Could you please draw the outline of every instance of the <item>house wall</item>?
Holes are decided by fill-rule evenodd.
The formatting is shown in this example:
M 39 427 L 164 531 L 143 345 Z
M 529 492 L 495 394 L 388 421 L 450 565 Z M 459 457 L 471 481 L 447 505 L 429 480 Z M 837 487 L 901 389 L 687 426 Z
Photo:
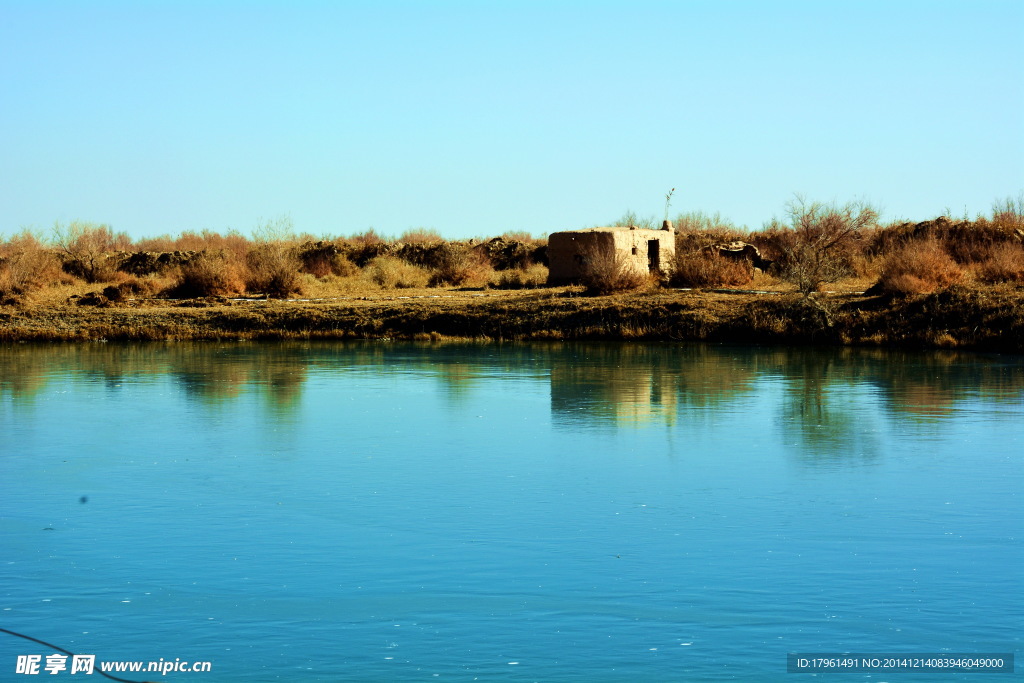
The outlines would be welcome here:
M 675 236 L 673 231 L 623 228 L 596 228 L 594 229 L 552 233 L 548 240 L 549 284 L 570 284 L 579 281 L 585 272 L 587 253 L 615 254 L 624 259 L 628 267 L 638 272 L 645 273 L 649 271 L 648 243 L 653 240 L 657 241 L 658 271 L 664 275 L 669 275 L 674 262 L 675 248 Z

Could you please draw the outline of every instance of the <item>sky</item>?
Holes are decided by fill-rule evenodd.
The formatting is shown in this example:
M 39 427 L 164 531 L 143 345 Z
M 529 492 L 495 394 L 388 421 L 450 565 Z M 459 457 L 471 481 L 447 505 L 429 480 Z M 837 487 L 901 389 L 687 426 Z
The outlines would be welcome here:
M 249 232 L 268 222 L 288 220 L 298 232 L 339 237 L 373 229 L 387 236 L 425 227 L 453 239 L 526 231 L 535 234 L 612 223 L 627 212 L 662 219 L 666 194 L 674 187 L 669 214 L 704 210 L 753 229 L 783 212 L 796 193 L 818 201 L 869 200 L 887 220 L 990 214 L 993 201 L 1024 193 L 1024 3 L 1019 0 L 837 1 L 490 1 L 418 0 L 245 2 L 0 0 L 0 235 L 77 220 L 106 225 L 137 238 L 197 230 Z

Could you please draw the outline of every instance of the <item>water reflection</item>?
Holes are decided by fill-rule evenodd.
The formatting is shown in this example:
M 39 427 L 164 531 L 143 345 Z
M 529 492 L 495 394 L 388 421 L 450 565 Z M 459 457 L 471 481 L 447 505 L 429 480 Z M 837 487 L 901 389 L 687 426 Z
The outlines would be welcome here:
M 736 356 L 721 349 L 705 346 L 598 344 L 579 344 L 564 346 L 551 356 L 551 407 L 556 424 L 572 427 L 592 427 L 655 424 L 675 424 L 681 414 L 694 410 L 712 410 L 752 391 L 757 377 L 756 359 Z
M 779 379 L 784 388 L 778 407 L 777 422 L 784 438 L 797 446 L 797 452 L 804 461 L 819 463 L 841 460 L 870 461 L 878 456 L 881 448 L 877 410 L 877 391 L 867 379 L 871 371 L 860 363 L 859 353 L 841 349 L 824 349 L 794 348 L 772 350 L 770 357 L 775 367 L 770 373 Z
M 549 390 L 552 422 L 563 429 L 608 429 L 677 425 L 714 415 L 742 420 L 743 411 L 773 412 L 785 437 L 811 458 L 874 458 L 879 450 L 873 423 L 888 414 L 925 425 L 940 422 L 962 409 L 1004 405 L 1019 406 L 1024 402 L 1024 358 L 952 353 L 914 353 L 856 349 L 754 348 L 661 344 L 469 344 L 336 343 L 240 343 L 94 344 L 34 346 L 20 345 L 0 347 L 0 403 L 16 410 L 29 410 L 42 394 L 72 380 L 117 391 L 128 382 L 169 382 L 205 410 L 252 398 L 273 419 L 288 424 L 301 408 L 304 389 L 312 377 L 363 370 L 433 377 L 454 410 L 467 401 L 480 386 L 496 377 L 522 379 Z

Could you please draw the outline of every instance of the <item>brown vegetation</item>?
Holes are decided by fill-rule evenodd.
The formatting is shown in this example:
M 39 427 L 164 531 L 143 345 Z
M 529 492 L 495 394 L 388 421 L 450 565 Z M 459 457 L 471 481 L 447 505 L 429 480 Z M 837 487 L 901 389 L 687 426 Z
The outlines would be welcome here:
M 381 256 L 374 259 L 367 264 L 365 271 L 368 279 L 380 287 L 387 289 L 425 287 L 429 279 L 429 275 L 424 269 L 393 256 Z
M 886 258 L 878 281 L 873 290 L 883 294 L 904 295 L 930 293 L 959 281 L 964 273 L 935 237 L 909 242 Z
M 719 287 L 748 285 L 754 278 L 754 267 L 751 262 L 745 259 L 737 260 L 724 257 L 712 245 L 695 252 L 681 253 L 677 251 L 676 264 L 672 279 L 673 284 L 684 287 L 712 288 Z
M 32 307 L 6 307 L 0 315 L 0 341 L 97 340 L 383 339 L 472 338 L 491 340 L 622 340 L 703 341 L 773 344 L 813 344 L 919 348 L 943 347 L 1024 353 L 1024 289 L 1004 286 L 975 289 L 956 285 L 931 294 L 889 298 L 841 294 L 808 298 L 795 294 L 763 295 L 748 293 L 731 294 L 694 290 L 686 292 L 651 291 L 598 297 L 580 296 L 579 288 L 430 294 L 434 289 L 408 290 L 400 298 L 384 294 L 318 302 L 258 300 L 134 301 L 113 305 Z
M 1024 243 L 1006 242 L 990 249 L 986 256 L 976 267 L 975 271 L 977 279 L 981 282 L 988 284 L 995 284 L 1009 282 L 1024 283 Z
M 854 274 L 853 254 L 860 231 L 876 223 L 878 212 L 864 202 L 852 202 L 842 205 L 809 202 L 799 197 L 787 205 L 790 223 L 786 225 L 774 221 L 767 231 L 769 241 L 778 255 L 774 260 L 777 274 L 786 281 L 794 284 L 803 296 L 820 291 L 823 285 L 835 283 Z
M 583 275 L 580 281 L 588 294 L 603 295 L 634 290 L 651 284 L 651 277 L 649 273 L 637 270 L 631 260 L 605 243 L 591 243 L 584 248 L 582 256 L 583 262 Z
M 165 295 L 175 298 L 194 298 L 237 295 L 243 292 L 245 288 L 241 268 L 222 253 L 209 253 L 205 252 L 180 267 L 172 285 L 165 291 Z
M 494 286 L 501 289 L 533 289 L 545 286 L 548 278 L 548 268 L 540 264 L 532 264 L 532 265 L 508 269 L 498 272 L 497 281 Z
M 0 245 L 0 301 L 16 302 L 20 297 L 47 285 L 63 281 L 68 278 L 62 272 L 61 265 L 55 254 L 35 235 L 28 231 L 23 231 Z
M 445 240 L 437 230 L 425 228 L 416 228 L 405 231 L 398 239 L 398 242 L 410 244 L 428 244 L 444 242 Z
M 246 258 L 247 274 L 245 281 L 245 290 L 252 294 L 261 294 L 269 298 L 287 298 L 292 295 L 302 293 L 299 275 L 301 263 L 293 247 L 286 243 L 265 241 L 259 243 L 249 251 Z
M 494 271 L 487 256 L 463 244 L 444 243 L 434 256 L 434 271 L 429 280 L 430 286 L 472 286 L 483 287 L 490 283 L 494 276 Z
M 732 294 L 721 300 L 708 292 L 664 292 L 648 273 L 628 268 L 623 258 L 600 251 L 583 255 L 590 268 L 582 287 L 547 288 L 546 244 L 527 233 L 510 233 L 488 240 L 446 241 L 430 230 L 411 231 L 394 241 L 369 230 L 351 237 L 319 238 L 296 234 L 286 218 L 260 225 L 255 238 L 206 231 L 132 241 L 107 226 L 76 222 L 55 228 L 51 241 L 26 231 L 0 242 L 0 337 L 7 339 L 140 338 L 238 338 L 312 336 L 403 336 L 423 333 L 494 338 L 639 338 L 951 346 L 1014 349 L 1013 343 L 994 341 L 994 334 L 1020 335 L 1024 290 L 1024 230 L 1017 199 L 996 204 L 991 218 L 952 221 L 944 217 L 928 221 L 877 226 L 869 206 L 794 203 L 788 224 L 774 222 L 761 231 L 747 231 L 714 214 L 690 213 L 675 217 L 677 258 L 670 285 L 698 289 L 734 288 L 768 290 L 772 295 Z M 469 305 L 470 299 L 436 309 L 382 303 L 400 289 L 402 300 L 454 297 L 460 288 L 494 300 L 492 307 Z M 318 301 L 288 309 L 263 301 L 273 319 L 236 309 L 238 297 L 286 298 L 301 294 Z M 328 301 L 368 300 L 368 307 L 335 309 Z M 650 221 L 628 214 L 622 221 L 644 224 Z M 219 311 L 216 321 L 194 312 Z M 758 247 L 727 248 L 737 242 Z
M 90 283 L 95 283 L 109 280 L 116 268 L 110 257 L 112 253 L 130 246 L 131 242 L 126 233 L 115 233 L 106 225 L 98 226 L 77 221 L 64 226 L 58 223 L 54 226 L 53 235 L 65 271 Z

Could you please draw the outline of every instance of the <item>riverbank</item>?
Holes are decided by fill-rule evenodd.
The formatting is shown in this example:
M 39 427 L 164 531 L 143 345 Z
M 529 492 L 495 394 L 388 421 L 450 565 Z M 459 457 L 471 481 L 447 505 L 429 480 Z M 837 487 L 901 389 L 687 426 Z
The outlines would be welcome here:
M 859 294 L 822 294 L 808 301 L 790 293 L 763 293 L 692 290 L 664 290 L 596 297 L 583 296 L 572 288 L 508 291 L 424 290 L 420 292 L 322 300 L 288 300 L 214 299 L 192 300 L 131 299 L 115 304 L 96 306 L 68 302 L 0 307 L 0 342 L 303 339 L 361 339 L 618 340 L 703 341 L 733 343 L 846 345 L 909 348 L 949 348 L 1024 353 L 1024 288 L 1009 286 L 970 288 L 956 286 L 931 294 L 897 298 L 863 296 Z

